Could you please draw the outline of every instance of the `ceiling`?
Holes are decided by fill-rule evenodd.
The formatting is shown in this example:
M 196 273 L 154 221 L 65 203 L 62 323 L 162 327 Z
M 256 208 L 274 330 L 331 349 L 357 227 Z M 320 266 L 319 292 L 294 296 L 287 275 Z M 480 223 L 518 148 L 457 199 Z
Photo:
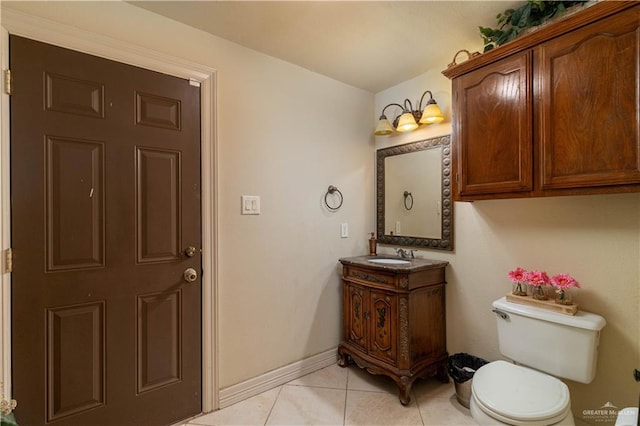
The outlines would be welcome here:
M 286 61 L 353 86 L 376 93 L 434 69 L 441 72 L 460 49 L 482 50 L 482 43 L 477 26 L 496 26 L 496 15 L 510 7 L 523 4 L 524 0 L 430 1 L 164 1 L 130 1 L 135 5 L 263 53 Z

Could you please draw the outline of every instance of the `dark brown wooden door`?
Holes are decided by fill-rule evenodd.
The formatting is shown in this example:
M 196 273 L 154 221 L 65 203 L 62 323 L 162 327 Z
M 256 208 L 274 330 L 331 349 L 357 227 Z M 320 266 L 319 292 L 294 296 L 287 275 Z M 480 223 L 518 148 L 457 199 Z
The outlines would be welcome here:
M 537 111 L 540 140 L 540 169 L 542 189 L 571 188 L 632 183 L 640 183 L 640 134 L 638 124 L 640 112 L 639 62 L 640 38 L 640 7 L 602 20 L 541 45 L 535 49 L 535 62 Z
M 457 187 L 456 196 L 529 191 L 533 189 L 533 169 L 531 85 L 531 53 L 527 51 L 509 57 L 454 79 L 454 100 L 456 145 Z
M 18 401 L 16 415 L 20 424 L 33 425 L 49 423 L 86 425 L 171 424 L 201 411 L 201 262 L 199 89 L 185 80 L 13 36 L 10 40 L 10 58 L 13 80 L 11 103 L 11 174 L 13 270 L 12 281 L 12 329 L 13 395 Z M 192 267 L 199 276 L 193 283 L 186 282 L 182 273 Z M 191 258 L 184 253 L 189 245 L 197 249 Z

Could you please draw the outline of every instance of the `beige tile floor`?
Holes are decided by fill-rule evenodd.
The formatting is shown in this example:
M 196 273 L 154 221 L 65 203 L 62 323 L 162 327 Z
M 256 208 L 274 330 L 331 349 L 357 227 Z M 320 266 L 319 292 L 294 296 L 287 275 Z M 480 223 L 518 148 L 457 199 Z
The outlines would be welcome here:
M 418 380 L 413 385 L 411 402 L 406 406 L 402 406 L 397 397 L 397 389 L 394 382 L 386 376 L 373 376 L 353 365 L 343 368 L 333 365 L 218 411 L 189 420 L 188 425 L 392 425 L 475 425 L 468 410 L 456 401 L 453 383 L 443 384 L 436 379 Z

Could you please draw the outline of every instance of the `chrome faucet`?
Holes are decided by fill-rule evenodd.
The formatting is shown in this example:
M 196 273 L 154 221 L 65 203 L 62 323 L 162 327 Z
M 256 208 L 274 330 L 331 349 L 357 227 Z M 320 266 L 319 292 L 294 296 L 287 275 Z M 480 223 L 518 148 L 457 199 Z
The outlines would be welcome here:
M 402 258 L 415 258 L 414 254 L 414 250 L 407 250 L 400 248 L 395 249 L 395 251 L 398 256 Z

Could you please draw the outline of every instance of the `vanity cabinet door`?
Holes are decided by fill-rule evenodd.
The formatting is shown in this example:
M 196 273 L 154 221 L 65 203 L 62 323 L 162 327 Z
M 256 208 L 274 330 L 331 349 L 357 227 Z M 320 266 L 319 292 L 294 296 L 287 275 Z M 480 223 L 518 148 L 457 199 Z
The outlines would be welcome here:
M 534 50 L 536 109 L 540 139 L 540 169 L 542 189 L 571 188 L 639 183 L 640 177 L 639 91 L 640 6 L 599 21 L 542 44 Z
M 531 50 L 513 55 L 463 75 L 453 81 L 454 99 L 454 153 L 454 160 L 457 166 L 456 175 L 457 190 L 453 192 L 458 200 L 470 195 L 520 192 L 532 190 L 532 132 L 531 75 Z
M 368 343 L 367 334 L 368 327 L 369 291 L 361 287 L 350 284 L 343 281 L 344 287 L 344 335 L 347 340 L 361 349 L 366 352 Z
M 376 290 L 371 290 L 370 295 L 370 320 L 369 324 L 370 330 L 369 354 L 392 365 L 396 365 L 397 355 L 397 295 L 393 293 Z

